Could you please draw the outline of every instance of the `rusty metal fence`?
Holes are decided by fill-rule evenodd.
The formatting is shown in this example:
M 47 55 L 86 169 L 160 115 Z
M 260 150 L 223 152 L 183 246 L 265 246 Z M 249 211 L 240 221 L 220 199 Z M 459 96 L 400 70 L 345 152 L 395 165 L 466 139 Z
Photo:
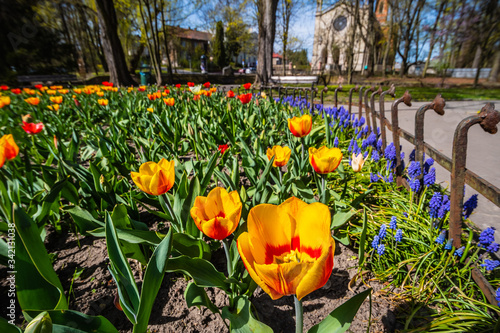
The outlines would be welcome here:
M 388 94 L 395 98 L 395 85 L 384 91 L 381 86 L 377 89 L 373 86 L 369 87 L 357 85 L 349 90 L 348 113 L 352 114 L 352 98 L 353 92 L 359 92 L 358 109 L 358 115 L 360 119 L 364 115 L 369 128 L 377 129 L 377 119 L 379 123 L 383 149 L 385 149 L 387 142 L 386 128 L 392 132 L 392 137 L 396 150 L 396 163 L 395 172 L 397 185 L 409 188 L 408 182 L 403 176 L 403 164 L 400 158 L 400 136 L 415 146 L 415 159 L 423 166 L 424 152 L 451 173 L 449 231 L 448 237 L 453 240 L 453 246 L 458 249 L 461 245 L 464 187 L 466 183 L 500 208 L 500 189 L 473 172 L 466 168 L 468 131 L 471 126 L 478 124 L 487 132 L 493 134 L 497 133 L 497 125 L 500 121 L 500 112 L 496 111 L 492 103 L 487 103 L 478 114 L 464 119 L 459 123 L 455 131 L 451 159 L 424 141 L 424 114 L 431 109 L 441 116 L 445 115 L 445 101 L 439 93 L 431 103 L 422 105 L 417 111 L 415 117 L 415 136 L 399 127 L 398 114 L 399 103 L 411 106 L 411 95 L 407 90 L 403 96 L 393 101 L 391 108 L 391 120 L 385 117 L 384 97 Z M 271 99 L 275 90 L 279 98 L 291 95 L 295 98 L 298 94 L 306 99 L 312 111 L 314 107 L 314 99 L 319 95 L 319 103 L 323 105 L 325 94 L 333 88 L 325 86 L 320 92 L 313 84 L 310 88 L 298 87 L 264 86 L 260 88 L 260 92 L 266 91 Z M 473 268 L 472 273 L 473 278 L 484 293 L 491 304 L 497 305 L 495 291 L 477 268 Z M 333 89 L 334 93 L 334 106 L 338 107 L 338 93 L 343 91 L 342 86 L 338 86 Z M 375 95 L 379 95 L 379 111 L 377 112 L 375 106 Z M 233 89 L 240 93 L 240 86 L 226 87 L 222 90 Z M 251 92 L 255 93 L 253 87 Z M 371 92 L 370 98 L 367 96 Z

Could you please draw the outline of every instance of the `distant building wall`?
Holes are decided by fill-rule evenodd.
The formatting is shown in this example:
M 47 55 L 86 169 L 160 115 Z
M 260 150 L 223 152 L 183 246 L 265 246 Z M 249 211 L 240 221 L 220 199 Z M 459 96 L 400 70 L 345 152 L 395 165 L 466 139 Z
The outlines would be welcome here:
M 447 76 L 457 78 L 475 78 L 477 72 L 477 68 L 455 68 L 453 69 L 447 69 Z M 480 71 L 479 78 L 482 79 L 486 79 L 490 76 L 491 68 L 482 68 Z

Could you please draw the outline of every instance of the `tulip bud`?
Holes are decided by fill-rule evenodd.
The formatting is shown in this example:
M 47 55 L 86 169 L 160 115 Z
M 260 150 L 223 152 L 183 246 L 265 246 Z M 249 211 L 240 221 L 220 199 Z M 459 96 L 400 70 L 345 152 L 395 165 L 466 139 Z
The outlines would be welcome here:
M 100 182 L 101 190 L 105 192 L 106 193 L 110 193 L 112 189 L 111 186 L 107 180 L 105 179 L 104 175 L 101 175 L 100 180 Z
M 52 326 L 52 321 L 48 313 L 44 311 L 34 318 L 27 326 L 25 330 L 25 333 L 52 333 L 53 325 Z
M 228 102 L 227 107 L 228 111 L 231 111 L 231 104 L 229 103 Z
M 188 124 L 188 132 L 191 137 L 194 136 L 194 131 L 191 125 L 192 124 Z
M 31 118 L 31 115 L 29 114 L 22 116 L 22 121 L 25 122 L 30 122 Z

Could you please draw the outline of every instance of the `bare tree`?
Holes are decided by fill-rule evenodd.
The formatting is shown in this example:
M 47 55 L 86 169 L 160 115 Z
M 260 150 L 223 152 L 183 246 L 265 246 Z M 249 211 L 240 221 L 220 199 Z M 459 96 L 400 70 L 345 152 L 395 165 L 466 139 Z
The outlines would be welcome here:
M 429 50 L 427 58 L 423 71 L 422 77 L 426 78 L 425 77 L 430 63 L 430 61 L 434 47 L 436 43 L 436 33 L 438 24 L 440 21 L 441 14 L 445 11 L 448 1 L 449 0 L 442 0 L 439 6 L 436 19 L 434 24 L 430 31 L 431 37 L 430 36 L 430 41 Z

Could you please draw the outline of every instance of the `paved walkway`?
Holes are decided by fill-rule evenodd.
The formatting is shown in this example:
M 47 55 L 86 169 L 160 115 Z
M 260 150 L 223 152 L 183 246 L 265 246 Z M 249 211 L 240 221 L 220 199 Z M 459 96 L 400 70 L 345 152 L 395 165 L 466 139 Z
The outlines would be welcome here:
M 476 114 L 488 101 L 452 101 L 446 103 L 444 116 L 440 116 L 432 110 L 426 111 L 424 123 L 424 141 L 451 158 L 454 132 L 460 121 L 469 116 Z M 470 128 L 468 137 L 467 168 L 496 186 L 500 188 L 500 132 L 494 135 L 484 132 L 479 125 L 475 125 Z M 478 207 L 470 218 L 479 228 L 484 229 L 492 225 L 497 229 L 496 240 L 500 243 L 500 208 L 479 194 Z M 399 126 L 414 135 L 415 113 L 419 107 L 430 102 L 413 102 L 411 108 L 399 103 Z M 437 181 L 445 188 L 450 186 L 450 173 L 435 162 Z M 407 164 L 409 155 L 414 147 L 403 138 L 401 142 Z M 465 200 L 477 192 L 466 184 Z M 385 102 L 386 117 L 390 117 L 391 102 Z M 495 103 L 495 110 L 500 110 L 500 101 L 489 101 Z M 388 131 L 388 140 L 392 142 L 392 132 Z M 357 113 L 357 108 L 353 106 L 353 112 Z M 379 108 L 377 102 L 376 106 L 377 112 Z

